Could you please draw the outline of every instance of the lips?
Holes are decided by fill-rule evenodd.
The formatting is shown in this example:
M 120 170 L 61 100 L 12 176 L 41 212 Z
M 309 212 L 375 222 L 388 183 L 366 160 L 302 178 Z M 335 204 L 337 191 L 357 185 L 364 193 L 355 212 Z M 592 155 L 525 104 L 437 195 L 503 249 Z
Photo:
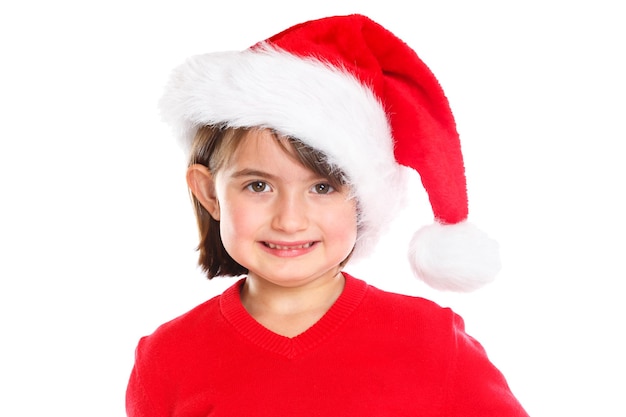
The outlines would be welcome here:
M 289 258 L 298 257 L 309 253 L 314 250 L 314 249 L 318 241 L 296 242 L 269 242 L 262 242 L 262 246 L 269 254 L 283 258 Z
M 314 243 L 315 242 L 309 242 L 301 244 L 294 245 L 290 245 L 278 244 L 268 242 L 264 242 L 265 245 L 271 249 L 284 250 L 290 250 L 307 249 L 311 247 Z

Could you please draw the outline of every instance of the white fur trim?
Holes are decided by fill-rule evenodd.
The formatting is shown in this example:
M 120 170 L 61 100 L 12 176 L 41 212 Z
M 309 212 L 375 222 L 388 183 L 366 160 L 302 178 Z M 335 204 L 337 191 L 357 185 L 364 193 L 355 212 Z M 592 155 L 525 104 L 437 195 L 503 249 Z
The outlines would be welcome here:
M 410 244 L 409 259 L 414 272 L 421 279 L 435 289 L 455 291 L 471 291 L 477 289 L 493 280 L 501 267 L 498 243 L 477 228 L 465 221 L 454 225 L 442 225 L 437 223 L 426 226 L 416 232 Z
M 340 167 L 348 177 L 358 201 L 361 212 L 358 242 L 353 256 L 358 257 L 367 253 L 396 214 L 405 196 L 406 179 L 403 171 L 394 159 L 391 129 L 383 107 L 372 91 L 347 72 L 317 60 L 298 57 L 267 45 L 263 47 L 237 52 L 221 52 L 195 56 L 175 70 L 160 105 L 165 121 L 173 125 L 187 152 L 197 128 L 202 125 L 222 123 L 234 127 L 268 127 L 286 135 L 295 137 L 326 154 L 330 164 Z

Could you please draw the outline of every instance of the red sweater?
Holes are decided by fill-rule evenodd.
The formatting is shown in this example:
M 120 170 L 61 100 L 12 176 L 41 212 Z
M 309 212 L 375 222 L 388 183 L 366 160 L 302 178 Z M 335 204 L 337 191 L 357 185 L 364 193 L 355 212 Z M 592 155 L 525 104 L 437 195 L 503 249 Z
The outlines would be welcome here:
M 503 376 L 490 362 L 481 346 L 465 333 L 462 319 L 451 311 L 424 299 L 385 292 L 347 275 L 344 292 L 321 320 L 294 339 L 278 335 L 263 327 L 250 316 L 240 302 L 239 291 L 242 281 L 178 318 L 161 326 L 151 335 L 140 340 L 127 391 L 127 412 L 129 417 L 183 417 L 218 416 L 226 417 L 389 416 L 507 417 L 527 415 L 512 394 Z

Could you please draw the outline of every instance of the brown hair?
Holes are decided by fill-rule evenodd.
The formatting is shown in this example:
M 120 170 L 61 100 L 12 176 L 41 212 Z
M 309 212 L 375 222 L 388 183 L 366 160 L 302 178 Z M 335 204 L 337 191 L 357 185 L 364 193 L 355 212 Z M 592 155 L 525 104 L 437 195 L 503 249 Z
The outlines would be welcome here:
M 235 261 L 227 252 L 222 243 L 219 224 L 192 194 L 192 200 L 198 226 L 200 241 L 198 246 L 199 256 L 198 263 L 206 274 L 209 279 L 219 276 L 236 276 L 248 273 L 247 269 Z M 206 166 L 214 175 L 226 164 L 250 131 L 260 128 L 235 128 L 216 125 L 199 127 L 193 141 L 189 159 L 189 165 L 200 164 Z M 337 189 L 345 187 L 347 183 L 344 173 L 328 163 L 324 154 L 310 147 L 297 139 L 280 135 L 276 132 L 272 132 L 274 136 L 289 155 L 293 156 L 305 167 L 321 177 L 327 178 L 330 185 Z

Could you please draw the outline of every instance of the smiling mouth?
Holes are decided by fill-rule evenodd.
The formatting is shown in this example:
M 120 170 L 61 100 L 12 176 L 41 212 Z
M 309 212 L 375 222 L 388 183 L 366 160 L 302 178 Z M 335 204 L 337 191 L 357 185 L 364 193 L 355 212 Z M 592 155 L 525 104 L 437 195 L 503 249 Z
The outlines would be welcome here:
M 307 249 L 314 245 L 316 243 L 314 242 L 310 242 L 302 244 L 296 245 L 281 245 L 275 244 L 268 242 L 264 242 L 265 246 L 266 246 L 271 249 L 284 250 L 290 250 Z

